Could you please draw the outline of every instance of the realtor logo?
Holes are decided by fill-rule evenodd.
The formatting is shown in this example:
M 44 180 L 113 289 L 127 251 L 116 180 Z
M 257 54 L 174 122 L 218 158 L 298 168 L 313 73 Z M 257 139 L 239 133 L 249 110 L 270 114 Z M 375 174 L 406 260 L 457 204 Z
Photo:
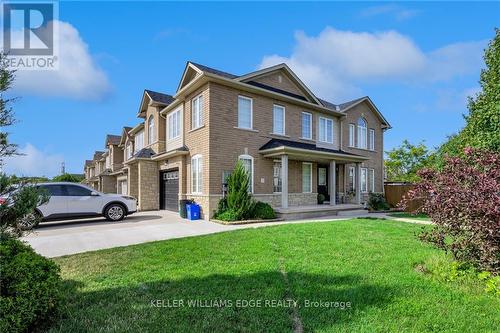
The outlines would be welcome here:
M 49 1 L 37 2 L 2 1 L 3 33 L 3 52 L 7 54 L 7 60 L 10 68 L 23 70 L 54 69 L 57 61 L 55 44 L 56 26 L 57 3 Z

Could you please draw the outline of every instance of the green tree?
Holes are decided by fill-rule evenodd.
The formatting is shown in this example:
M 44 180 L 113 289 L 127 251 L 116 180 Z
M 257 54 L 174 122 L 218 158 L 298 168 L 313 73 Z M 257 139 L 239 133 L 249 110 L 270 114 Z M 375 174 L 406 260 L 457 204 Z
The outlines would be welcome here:
M 48 197 L 33 186 L 27 186 L 23 183 L 19 183 L 17 177 L 9 177 L 4 174 L 0 174 L 0 237 L 21 236 L 24 229 L 38 222 L 38 218 L 34 213 L 36 207 L 46 201 Z M 8 69 L 5 59 L 6 55 L 0 52 L 0 160 L 0 164 L 3 164 L 5 157 L 18 154 L 16 145 L 9 142 L 8 137 L 8 132 L 4 132 L 5 128 L 12 125 L 15 121 L 12 107 L 12 103 L 15 99 L 6 97 L 6 93 L 10 88 L 14 79 L 14 71 Z
M 253 211 L 255 203 L 249 191 L 249 183 L 250 181 L 249 176 L 240 160 L 238 162 L 233 171 L 227 180 L 228 185 L 228 189 L 226 198 L 227 202 L 227 209 L 234 212 L 236 219 L 239 220 L 249 218 Z
M 497 152 L 500 152 L 500 29 L 495 29 L 495 37 L 489 44 L 484 54 L 484 60 L 487 67 L 481 71 L 480 80 L 481 91 L 476 97 L 469 97 L 468 106 L 469 113 L 464 116 L 466 123 L 465 127 L 457 134 L 450 137 L 439 149 L 437 153 L 438 162 L 443 160 L 445 155 L 454 156 L 458 156 L 462 155 L 465 147 L 470 147 Z
M 418 180 L 417 171 L 428 165 L 431 158 L 431 154 L 428 148 L 422 142 L 416 145 L 411 144 L 408 140 L 404 140 L 400 146 L 386 152 L 387 156 L 384 162 L 387 174 L 388 181 L 395 181 L 414 182 Z
M 72 174 L 64 173 L 66 174 L 59 175 L 52 178 L 52 181 L 55 182 L 71 182 L 78 183 L 80 182 L 85 178 L 82 176 Z

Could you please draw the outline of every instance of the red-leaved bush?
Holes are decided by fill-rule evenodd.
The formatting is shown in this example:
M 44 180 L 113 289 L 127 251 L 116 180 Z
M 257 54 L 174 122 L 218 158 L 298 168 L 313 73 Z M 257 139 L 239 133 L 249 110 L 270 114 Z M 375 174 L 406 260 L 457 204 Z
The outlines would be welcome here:
M 418 174 L 422 180 L 410 191 L 400 204 L 405 208 L 411 200 L 419 199 L 424 204 L 415 212 L 428 214 L 435 225 L 430 231 L 425 231 L 420 235 L 421 239 L 433 243 L 438 247 L 452 253 L 456 260 L 473 263 L 478 268 L 498 273 L 500 260 L 500 154 L 466 148 L 463 157 L 455 157 L 447 158 L 444 166 L 441 170 L 427 169 L 420 170 Z

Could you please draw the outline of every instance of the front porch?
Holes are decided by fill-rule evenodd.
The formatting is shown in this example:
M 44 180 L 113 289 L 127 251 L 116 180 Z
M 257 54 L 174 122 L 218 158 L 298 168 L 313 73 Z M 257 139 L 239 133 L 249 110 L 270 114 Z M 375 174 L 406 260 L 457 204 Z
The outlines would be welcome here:
M 361 163 L 369 158 L 366 157 L 328 148 L 318 147 L 313 144 L 307 144 L 285 140 L 273 139 L 267 144 L 260 148 L 260 152 L 265 158 L 272 159 L 279 165 L 280 200 L 281 205 L 275 208 L 279 214 L 307 214 L 311 217 L 331 215 L 337 215 L 338 211 L 361 209 Z M 289 161 L 302 161 L 302 194 L 323 194 L 326 200 L 323 205 L 297 205 L 289 202 L 290 196 L 290 181 L 294 178 L 289 176 Z M 351 182 L 351 186 L 347 186 L 347 176 Z M 313 181 L 313 173 L 317 176 Z M 310 181 L 303 177 L 311 177 Z M 317 168 L 313 172 L 312 168 Z M 317 214 L 312 216 L 313 212 Z
M 334 205 L 324 204 L 322 205 L 311 205 L 291 206 L 286 208 L 280 207 L 276 208 L 275 210 L 278 216 L 286 220 L 306 219 L 316 217 L 324 217 L 335 216 L 342 212 L 348 212 L 361 211 L 363 208 L 363 206 L 359 204 L 338 204 Z

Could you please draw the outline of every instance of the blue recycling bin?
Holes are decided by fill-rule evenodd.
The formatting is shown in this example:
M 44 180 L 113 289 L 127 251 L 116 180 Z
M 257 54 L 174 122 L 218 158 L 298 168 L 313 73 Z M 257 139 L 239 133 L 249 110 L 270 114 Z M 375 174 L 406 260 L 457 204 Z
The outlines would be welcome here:
M 196 204 L 187 204 L 186 206 L 187 214 L 187 218 L 190 220 L 196 220 L 200 219 L 200 206 Z

